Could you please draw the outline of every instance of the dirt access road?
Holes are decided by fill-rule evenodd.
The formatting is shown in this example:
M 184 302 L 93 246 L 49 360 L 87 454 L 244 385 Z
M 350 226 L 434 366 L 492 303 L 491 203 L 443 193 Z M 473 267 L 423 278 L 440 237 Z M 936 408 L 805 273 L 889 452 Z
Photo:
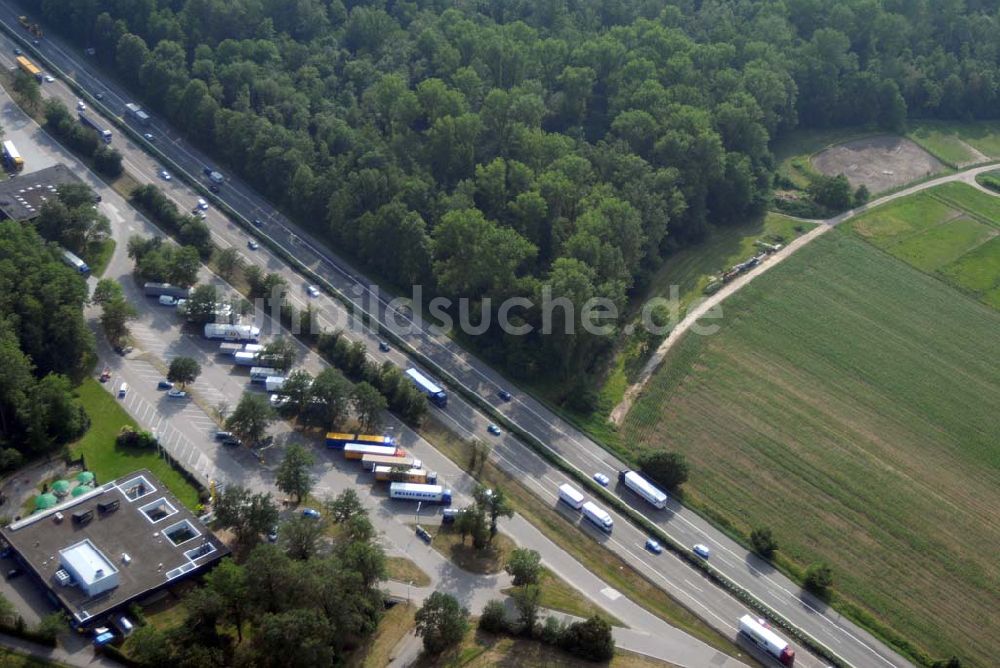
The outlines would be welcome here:
M 876 199 L 861 207 L 849 210 L 832 218 L 816 221 L 805 221 L 819 224 L 816 228 L 795 240 L 780 251 L 768 257 L 762 264 L 731 282 L 712 295 L 697 303 L 671 331 L 647 362 L 634 383 L 628 387 L 621 401 L 611 412 L 610 419 L 613 424 L 621 425 L 632 406 L 653 374 L 658 368 L 674 345 L 701 319 L 708 315 L 718 318 L 722 317 L 721 310 L 716 309 L 724 300 L 767 271 L 789 257 L 801 248 L 836 226 L 860 214 L 887 203 L 945 183 L 962 182 L 996 197 L 997 193 L 983 187 L 974 179 L 977 175 L 997 168 L 997 161 L 921 183 Z

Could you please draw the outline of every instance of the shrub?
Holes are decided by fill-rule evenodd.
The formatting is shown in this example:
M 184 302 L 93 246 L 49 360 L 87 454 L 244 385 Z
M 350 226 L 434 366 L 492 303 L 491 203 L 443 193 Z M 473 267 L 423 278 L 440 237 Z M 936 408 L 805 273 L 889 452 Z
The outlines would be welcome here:
M 806 572 L 803 585 L 805 589 L 820 597 L 826 599 L 829 595 L 829 590 L 833 582 L 832 569 L 825 563 L 820 562 L 811 564 L 808 568 Z
M 502 601 L 493 599 L 489 601 L 485 606 L 479 618 L 479 628 L 484 631 L 497 634 L 509 632 L 509 626 L 507 620 L 505 604 Z
M 671 491 L 677 490 L 688 478 L 689 467 L 683 455 L 678 453 L 653 450 L 644 452 L 639 458 L 640 469 L 653 480 Z
M 614 657 L 615 642 L 613 638 L 610 624 L 598 615 L 594 615 L 584 622 L 576 622 L 567 627 L 560 640 L 562 648 L 574 655 L 587 660 L 597 662 L 610 660 Z
M 759 528 L 752 531 L 750 538 L 754 551 L 760 556 L 766 559 L 771 559 L 774 553 L 778 548 L 778 544 L 769 528 Z

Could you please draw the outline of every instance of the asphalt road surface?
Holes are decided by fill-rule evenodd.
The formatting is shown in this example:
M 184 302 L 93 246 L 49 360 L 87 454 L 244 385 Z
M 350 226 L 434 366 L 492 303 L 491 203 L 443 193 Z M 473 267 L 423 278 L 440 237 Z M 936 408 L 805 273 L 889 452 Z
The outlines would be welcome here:
M 116 250 L 103 276 L 120 282 L 128 300 L 139 308 L 139 317 L 131 326 L 136 349 L 124 357 L 112 351 L 98 330 L 99 309 L 90 306 L 86 313 L 98 340 L 99 372 L 106 364 L 112 373 L 104 387 L 115 397 L 124 382 L 129 390 L 117 399 L 142 427 L 155 433 L 163 450 L 206 484 L 237 484 L 274 493 L 275 469 L 289 443 L 304 442 L 319 455 L 314 470 L 317 495 L 333 495 L 348 487 L 358 490 L 389 553 L 407 556 L 432 578 L 432 588 L 407 588 L 417 601 L 437 588 L 454 594 L 464 606 L 477 611 L 511 582 L 508 575 L 478 576 L 461 570 L 414 536 L 410 523 L 421 522 L 436 531 L 440 509 L 433 506 L 418 509 L 412 504 L 388 499 L 385 488 L 375 485 L 359 465 L 295 432 L 283 420 L 272 427 L 275 445 L 255 452 L 243 447 L 225 448 L 213 436 L 220 426 L 209 411 L 223 402 L 232 408 L 250 385 L 246 370 L 224 363 L 217 353 L 219 347 L 183 325 L 175 310 L 145 297 L 131 275 L 132 265 L 125 248 L 131 234 L 153 235 L 158 230 L 22 114 L 5 94 L 0 94 L 0 110 L 8 137 L 35 161 L 27 170 L 39 169 L 62 161 L 103 196 L 100 209 L 111 221 Z M 521 546 L 539 550 L 545 565 L 628 626 L 614 631 L 621 647 L 681 665 L 744 665 L 672 627 L 614 590 L 518 516 L 503 523 L 503 531 Z M 402 423 L 386 415 L 389 430 L 455 493 L 455 505 L 469 504 L 476 482 Z M 156 387 L 171 359 L 182 355 L 196 358 L 204 371 L 189 388 L 191 398 L 172 398 Z M 300 344 L 297 366 L 317 374 L 326 364 Z M 199 279 L 229 293 L 232 289 L 203 267 Z M 392 583 L 390 590 L 401 596 L 400 583 Z M 30 182 L 30 171 L 15 178 Z
M 672 499 L 666 510 L 656 511 L 629 492 L 613 484 L 612 491 L 656 523 L 681 545 L 706 544 L 713 550 L 711 565 L 854 666 L 907 666 L 911 664 L 869 634 L 807 594 L 794 583 L 714 528 L 710 523 Z M 622 463 L 532 397 L 514 391 L 513 401 L 505 402 L 497 397 L 498 389 L 515 389 L 492 369 L 442 335 L 434 335 L 425 328 L 415 328 L 403 338 L 472 391 L 485 398 L 521 428 L 528 431 L 586 475 L 602 471 L 614 479 Z M 326 279 L 329 284 L 378 317 L 380 322 L 408 320 L 354 269 L 291 224 L 245 184 L 229 175 L 218 196 L 248 219 L 262 219 L 261 231 Z M 720 630 L 733 633 L 738 615 L 733 616 L 734 604 L 727 593 L 704 582 L 696 586 L 697 572 L 676 558 L 664 556 L 646 564 L 632 555 L 629 559 Z M 100 77 L 86 56 L 47 36 L 38 47 L 44 55 L 91 93 L 101 92 L 109 111 L 120 116 L 131 98 L 122 90 Z M 203 166 L 215 164 L 180 138 L 165 121 L 151 113 L 156 149 L 163 151 L 184 170 L 199 180 Z M 457 432 L 484 437 L 490 418 L 452 391 L 447 410 L 439 413 Z M 117 135 L 114 144 L 125 156 L 127 168 L 142 179 L 156 182 L 162 167 L 131 141 Z M 259 251 L 244 250 L 245 256 L 269 270 L 282 273 L 293 287 L 293 300 L 305 303 L 305 281 L 262 247 Z M 245 248 L 248 235 L 223 217 L 210 212 L 208 222 L 218 245 Z M 520 466 L 537 459 L 528 447 L 506 434 L 493 440 L 498 456 L 503 453 Z M 378 363 L 387 359 L 404 368 L 411 364 L 400 350 L 378 353 L 375 332 L 355 330 L 349 336 L 367 342 L 369 353 Z M 529 486 L 553 494 L 550 484 L 564 477 L 544 462 L 530 471 Z M 348 321 L 342 306 L 325 295 L 313 300 L 327 323 L 342 326 Z M 198 195 L 176 181 L 160 183 L 169 194 L 190 210 Z M 18 30 L 15 7 L 0 2 L 0 20 Z M 611 549 L 617 549 L 621 534 L 634 529 L 617 516 L 614 539 L 603 541 Z M 76 97 L 59 84 L 45 84 L 45 88 L 73 105 Z M 1 42 L 9 62 L 12 45 L 5 37 Z M 707 611 L 702 606 L 726 610 L 724 617 Z M 805 654 L 799 650 L 800 664 Z

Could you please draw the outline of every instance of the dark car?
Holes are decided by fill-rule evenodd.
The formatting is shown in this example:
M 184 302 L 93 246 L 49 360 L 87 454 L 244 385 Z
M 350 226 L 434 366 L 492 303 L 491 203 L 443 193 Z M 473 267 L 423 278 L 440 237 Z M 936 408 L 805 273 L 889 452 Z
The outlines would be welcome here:
M 211 167 L 205 166 L 203 168 L 203 174 L 207 176 L 211 174 L 213 170 Z
M 278 526 L 273 526 L 267 535 L 268 542 L 273 543 L 277 542 L 278 538 Z
M 173 389 L 173 385 L 170 381 L 162 380 L 158 382 L 157 389 L 162 390 L 168 390 Z
M 22 52 L 20 48 L 15 48 L 14 51 L 15 55 L 22 55 Z
M 511 393 L 505 390 L 500 390 L 497 394 L 502 400 L 507 401 L 511 401 L 512 397 Z
M 258 218 L 256 218 L 252 220 L 252 224 L 257 227 L 261 227 L 263 224 L 262 220 Z
M 104 98 L 104 94 L 103 92 L 99 92 L 95 94 L 96 99 L 101 100 L 105 99 Z
M 425 529 L 421 526 L 417 525 L 415 530 L 418 537 L 419 537 L 428 544 L 432 542 L 432 535 Z
M 381 352 L 388 352 L 390 351 L 390 347 L 388 343 L 384 341 L 379 341 L 378 346 L 378 347 Z
M 20 568 L 12 568 L 7 572 L 6 577 L 8 580 L 16 578 L 23 574 L 23 570 Z
M 213 193 L 220 193 L 220 189 L 217 185 L 213 184 L 212 183 L 209 187 L 209 190 Z
M 242 441 L 238 437 L 230 435 L 223 440 L 223 445 L 230 447 L 237 447 L 242 445 Z

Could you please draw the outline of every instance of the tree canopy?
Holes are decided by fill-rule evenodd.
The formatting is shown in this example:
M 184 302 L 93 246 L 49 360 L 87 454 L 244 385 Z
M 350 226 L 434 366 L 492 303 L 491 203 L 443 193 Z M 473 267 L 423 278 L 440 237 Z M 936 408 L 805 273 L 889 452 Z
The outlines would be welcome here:
M 476 309 L 487 297 L 535 297 L 542 282 L 551 283 L 578 307 L 595 296 L 621 306 L 674 248 L 702 238 L 709 224 L 737 223 L 761 212 L 769 198 L 775 167 L 768 143 L 795 128 L 857 125 L 902 130 L 908 118 L 995 119 L 1000 99 L 1000 29 L 995 2 L 834 2 L 597 0 L 591 3 L 330 2 L 321 0 L 148 0 L 136 4 L 97 0 L 83 3 L 40 2 L 45 21 L 88 47 L 144 101 L 213 155 L 222 167 L 237 172 L 319 237 L 398 288 L 423 283 L 425 296 L 468 297 L 475 313 L 499 314 L 497 301 Z M 475 344 L 517 376 L 551 373 L 572 377 L 592 370 L 612 343 L 579 331 L 549 346 L 509 340 L 493 320 Z M 138 200 L 164 212 L 188 243 L 206 254 L 204 227 L 169 209 L 154 192 L 144 190 Z M 834 204 L 850 204 L 842 183 L 832 182 L 818 193 Z M 518 321 L 538 327 L 543 313 L 538 305 L 515 310 Z

